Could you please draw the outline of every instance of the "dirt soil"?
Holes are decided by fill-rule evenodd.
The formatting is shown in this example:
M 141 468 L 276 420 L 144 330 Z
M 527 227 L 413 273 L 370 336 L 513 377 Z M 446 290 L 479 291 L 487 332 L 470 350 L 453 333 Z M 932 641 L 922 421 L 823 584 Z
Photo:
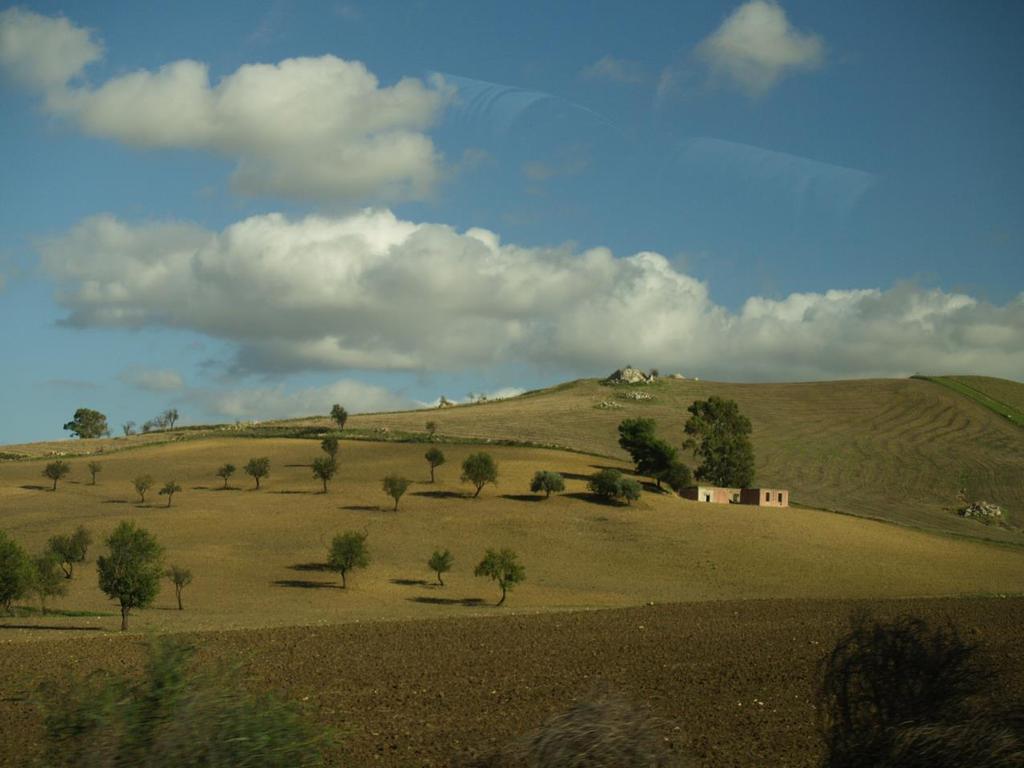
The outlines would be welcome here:
M 313 720 L 342 729 L 341 745 L 331 755 L 330 765 L 437 766 L 492 750 L 601 686 L 609 686 L 667 720 L 663 736 L 698 766 L 815 766 L 821 755 L 814 701 L 821 659 L 846 626 L 853 610 L 868 609 L 880 618 L 909 613 L 935 621 L 951 620 L 995 660 L 1006 696 L 1024 699 L 1024 598 L 964 598 L 890 601 L 728 601 L 554 614 L 391 622 L 213 632 L 188 635 L 200 648 L 199 663 L 229 660 L 240 664 L 246 686 L 275 691 L 300 705 Z M 7 644 L 0 655 L 0 766 L 23 765 L 38 744 L 39 724 L 27 692 L 56 670 L 135 669 L 142 653 L 140 636 L 109 636 Z

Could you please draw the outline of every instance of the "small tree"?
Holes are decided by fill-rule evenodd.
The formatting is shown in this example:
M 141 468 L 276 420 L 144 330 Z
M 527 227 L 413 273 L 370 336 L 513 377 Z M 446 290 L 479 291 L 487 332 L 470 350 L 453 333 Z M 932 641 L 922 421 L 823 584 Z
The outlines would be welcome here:
M 163 549 L 149 532 L 128 521 L 124 521 L 117 527 L 106 541 L 110 553 L 96 559 L 100 588 L 109 598 L 119 601 L 121 612 L 121 631 L 127 631 L 127 618 L 131 610 L 149 605 L 159 592 L 162 571 L 161 564 Z
M 52 491 L 56 491 L 58 481 L 63 478 L 71 472 L 71 467 L 66 461 L 58 460 L 47 464 L 43 470 L 42 475 L 53 481 Z
M 172 565 L 163 573 L 174 585 L 179 610 L 183 610 L 182 597 L 182 592 L 183 588 L 191 583 L 193 579 L 192 574 L 190 570 L 176 565 Z
M 501 589 L 501 598 L 496 605 L 500 606 L 505 602 L 507 591 L 526 579 L 525 568 L 517 562 L 517 554 L 510 549 L 504 548 L 499 551 L 487 548 L 485 556 L 474 570 L 474 576 L 485 576 L 498 583 Z
M 260 487 L 261 478 L 269 476 L 270 461 L 268 457 L 260 457 L 258 458 L 251 458 L 247 463 L 244 469 L 245 473 L 251 476 L 255 479 L 257 491 Z
M 425 428 L 428 434 L 428 438 L 431 440 L 434 440 L 438 428 L 436 422 L 432 420 L 428 420 L 425 425 Z
M 167 507 L 171 506 L 172 499 L 174 494 L 182 490 L 181 486 L 177 484 L 174 480 L 168 480 L 159 491 L 160 496 L 167 495 Z
M 312 466 L 314 477 L 321 480 L 323 485 L 323 493 L 326 494 L 328 489 L 327 487 L 328 483 L 337 472 L 337 465 L 333 456 L 325 456 L 314 459 Z
M 95 461 L 90 461 L 87 466 L 89 472 L 91 476 L 91 484 L 96 485 L 96 475 L 102 471 L 102 464 Z
M 133 480 L 133 484 L 136 491 L 140 496 L 140 503 L 145 503 L 145 494 L 154 485 L 154 478 L 150 475 L 149 474 L 138 476 Z
M 228 463 L 223 465 L 217 470 L 216 474 L 223 479 L 224 482 L 223 489 L 227 489 L 229 479 L 236 471 L 235 465 Z
M 127 421 L 122 425 L 122 429 L 125 437 L 130 436 L 136 434 L 136 423 L 133 421 Z
M 81 525 L 72 535 L 57 535 L 49 539 L 47 549 L 55 558 L 58 564 L 62 568 L 67 579 L 72 578 L 74 565 L 85 561 L 88 548 L 92 541 L 90 532 Z
M 620 471 L 613 469 L 603 469 L 592 476 L 588 482 L 588 489 L 595 495 L 607 500 L 612 500 L 618 498 L 621 493 L 621 486 L 623 477 Z
M 343 430 L 348 417 L 348 413 L 345 408 L 338 404 L 333 404 L 330 414 L 331 419 L 337 423 L 339 430 Z
M 425 452 L 425 457 L 430 467 L 431 478 L 429 482 L 434 483 L 435 481 L 435 471 L 436 467 L 443 465 L 446 460 L 444 453 L 438 447 L 432 447 Z
M 6 613 L 11 613 L 13 602 L 22 598 L 28 593 L 32 585 L 32 568 L 30 560 L 21 546 L 7 535 L 4 531 L 0 530 L 0 605 Z
M 442 575 L 451 570 L 454 559 L 450 552 L 447 548 L 443 550 L 435 550 L 427 564 L 430 569 L 436 573 L 439 585 L 444 586 Z
M 100 412 L 89 408 L 79 408 L 75 412 L 72 420 L 66 423 L 62 428 L 81 438 L 97 438 L 109 433 L 106 416 Z
M 349 571 L 355 568 L 366 568 L 369 563 L 369 552 L 366 544 L 367 532 L 349 531 L 335 536 L 330 547 L 328 561 L 329 566 L 340 573 L 342 581 L 342 589 L 347 588 L 346 575 Z
M 550 471 L 538 470 L 533 477 L 530 488 L 531 492 L 535 493 L 544 492 L 546 498 L 550 497 L 552 492 L 559 493 L 565 490 L 564 481 L 562 477 L 559 473 Z
M 619 496 L 629 504 L 639 499 L 641 494 L 641 486 L 639 482 L 632 478 L 623 477 L 620 483 L 620 487 Z
M 160 417 L 162 424 L 172 429 L 179 418 L 179 414 L 177 408 L 171 408 L 163 412 Z
M 478 497 L 484 485 L 488 483 L 496 483 L 498 474 L 497 466 L 491 455 L 485 452 L 473 453 L 463 462 L 462 469 L 463 473 L 461 477 L 462 481 L 471 483 L 477 488 L 473 498 Z
M 322 449 L 332 460 L 336 458 L 339 448 L 339 441 L 337 436 L 333 435 L 329 435 L 321 441 L 321 447 Z
M 410 484 L 409 480 L 401 476 L 394 474 L 390 474 L 383 479 L 383 489 L 389 496 L 393 498 L 395 503 L 394 510 L 398 510 L 399 501 L 406 491 Z
M 39 599 L 41 611 L 46 614 L 46 598 L 59 596 L 65 594 L 67 590 L 66 583 L 56 558 L 51 552 L 46 552 L 31 559 L 31 589 Z

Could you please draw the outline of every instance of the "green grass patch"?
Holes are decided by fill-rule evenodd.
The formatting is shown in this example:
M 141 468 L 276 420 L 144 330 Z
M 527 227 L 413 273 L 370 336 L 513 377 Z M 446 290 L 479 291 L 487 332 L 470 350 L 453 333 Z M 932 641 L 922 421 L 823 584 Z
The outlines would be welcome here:
M 992 397 L 978 389 L 956 378 L 944 376 L 929 376 L 917 375 L 912 378 L 933 382 L 952 390 L 976 402 L 991 411 L 1003 417 L 1017 426 L 1024 427 L 1024 411 Z
M 80 618 L 100 618 L 113 616 L 116 614 L 109 612 L 104 612 L 73 610 L 48 609 L 44 612 L 38 608 L 27 606 L 18 606 L 13 609 L 13 615 L 16 617 L 29 617 L 36 616 L 57 617 Z

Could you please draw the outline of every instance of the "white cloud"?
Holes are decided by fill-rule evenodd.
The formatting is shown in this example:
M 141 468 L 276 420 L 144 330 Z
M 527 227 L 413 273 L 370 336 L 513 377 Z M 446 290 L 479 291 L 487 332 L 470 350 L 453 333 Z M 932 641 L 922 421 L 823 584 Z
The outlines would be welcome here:
M 752 95 L 759 95 L 768 91 L 790 72 L 818 68 L 824 61 L 824 43 L 818 35 L 802 33 L 791 26 L 783 9 L 772 0 L 750 0 L 732 13 L 721 26 L 698 46 L 696 53 L 711 69 L 714 74 L 728 79 Z
M 243 388 L 227 391 L 196 391 L 191 398 L 216 416 L 240 420 L 286 418 L 306 416 L 319 413 L 327 415 L 333 403 L 342 403 L 350 413 L 358 413 L 412 409 L 423 405 L 408 398 L 395 394 L 384 388 L 350 380 L 341 380 L 323 387 L 310 387 L 289 393 L 283 386 L 256 388 Z
M 123 382 L 139 389 L 152 392 L 167 392 L 181 390 L 184 386 L 184 382 L 180 374 L 171 370 L 162 370 L 133 368 L 122 372 L 119 378 Z
M 75 122 L 85 133 L 143 147 L 188 148 L 216 152 L 235 159 L 234 188 L 247 195 L 271 194 L 306 199 L 421 198 L 427 196 L 441 175 L 441 158 L 425 131 L 436 121 L 451 92 L 439 78 L 429 84 L 409 77 L 385 88 L 362 63 L 330 56 L 286 59 L 276 64 L 246 64 L 211 85 L 207 64 L 190 60 L 172 61 L 156 71 L 142 70 L 111 78 L 97 87 L 68 83 L 102 52 L 86 32 L 63 20 L 17 10 L 0 13 L 0 62 L 20 80 L 43 91 L 48 111 Z
M 589 65 L 582 70 L 581 75 L 587 79 L 608 81 L 625 84 L 641 84 L 647 79 L 642 67 L 637 62 L 606 55 Z
M 785 380 L 904 375 L 919 371 L 965 371 L 1017 377 L 1024 368 L 1024 294 L 999 307 L 962 294 L 901 284 L 891 289 L 844 290 L 792 294 L 782 299 L 752 297 L 736 312 L 714 303 L 706 284 L 674 268 L 664 256 L 649 251 L 618 258 L 606 249 L 528 248 L 502 243 L 497 233 L 475 228 L 462 233 L 443 225 L 405 221 L 386 210 L 367 210 L 340 218 L 313 216 L 292 220 L 278 214 L 250 217 L 217 234 L 179 223 L 130 225 L 107 216 L 86 219 L 66 235 L 40 243 L 42 262 L 61 287 L 57 300 L 70 311 L 66 322 L 79 326 L 164 326 L 194 330 L 236 344 L 238 369 L 261 372 L 336 369 L 464 370 L 502 364 L 522 364 L 588 373 L 607 372 L 624 362 L 710 378 Z

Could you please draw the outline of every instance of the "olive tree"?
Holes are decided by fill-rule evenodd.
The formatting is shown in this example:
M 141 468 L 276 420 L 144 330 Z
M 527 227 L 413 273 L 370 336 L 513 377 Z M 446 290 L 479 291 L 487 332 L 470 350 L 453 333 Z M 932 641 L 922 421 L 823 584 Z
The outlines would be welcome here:
M 30 586 L 31 590 L 39 598 L 41 611 L 46 614 L 46 598 L 59 596 L 65 594 L 67 590 L 67 586 L 56 557 L 52 552 L 45 552 L 32 558 L 31 563 L 31 573 Z
M 346 409 L 339 404 L 333 404 L 330 414 L 331 419 L 337 423 L 339 430 L 343 430 L 348 417 L 348 413 Z
M 337 464 L 333 456 L 325 456 L 316 458 L 313 462 L 312 467 L 314 477 L 322 481 L 323 487 L 323 493 L 326 494 L 328 489 L 328 482 L 333 478 L 337 471 Z
M 64 424 L 63 429 L 68 431 L 80 438 L 97 438 L 109 433 L 106 416 L 100 412 L 89 408 L 79 408 L 75 412 L 72 420 Z
M 384 478 L 382 483 L 383 489 L 394 501 L 394 510 L 397 511 L 400 499 L 404 494 L 410 485 L 409 480 L 401 476 L 394 474 L 390 474 Z
M 534 493 L 545 492 L 545 498 L 549 498 L 552 492 L 559 493 L 565 489 L 563 477 L 559 473 L 542 470 L 538 470 L 535 474 L 531 482 L 530 490 Z
M 435 550 L 432 555 L 427 564 L 429 569 L 436 573 L 439 585 L 444 586 L 442 575 L 451 570 L 455 558 L 447 548 L 443 550 Z
M 497 465 L 492 456 L 485 452 L 479 452 L 470 455 L 463 463 L 461 481 L 472 483 L 476 488 L 473 498 L 478 497 L 483 487 L 488 483 L 496 483 L 498 475 Z
M 366 544 L 367 532 L 348 531 L 334 537 L 328 553 L 328 565 L 334 570 L 338 571 L 341 576 L 343 589 L 347 587 L 346 576 L 349 571 L 355 568 L 366 568 L 369 563 L 369 552 Z
M 74 565 L 85 561 L 88 548 L 92 541 L 91 533 L 84 526 L 79 526 L 72 535 L 57 535 L 50 538 L 48 542 L 47 549 L 54 557 L 68 579 L 72 578 Z
M 91 484 L 96 485 L 96 475 L 102 471 L 102 464 L 96 461 L 92 461 L 87 464 L 88 470 L 91 476 Z
M 223 489 L 227 489 L 229 479 L 236 471 L 236 466 L 230 463 L 226 463 L 217 470 L 216 475 L 222 478 L 224 482 Z
M 594 474 L 588 482 L 588 489 L 595 495 L 606 500 L 624 500 L 629 503 L 640 498 L 641 486 L 635 479 L 624 477 L 620 471 L 610 468 L 606 468 Z
M 172 499 L 174 494 L 182 490 L 181 486 L 177 484 L 175 480 L 168 480 L 159 491 L 160 496 L 167 495 L 167 507 L 171 506 Z
M 433 440 L 435 437 L 438 427 L 435 421 L 431 420 L 428 420 L 425 425 L 425 428 L 428 434 L 428 439 Z
M 182 595 L 183 588 L 192 582 L 193 576 L 190 570 L 176 565 L 171 565 L 163 574 L 171 581 L 175 588 L 175 592 L 179 610 L 183 610 Z
M 98 557 L 97 566 L 100 589 L 111 599 L 119 601 L 121 613 L 121 631 L 127 631 L 127 619 L 131 610 L 145 607 L 151 603 L 159 592 L 162 573 L 161 565 L 163 549 L 149 532 L 128 521 L 123 521 L 105 541 L 110 553 Z
M 0 529 L 0 606 L 9 614 L 12 610 L 12 604 L 26 595 L 31 588 L 32 580 L 32 565 L 24 549 Z
M 145 494 L 154 485 L 154 478 L 150 475 L 149 474 L 137 476 L 133 481 L 133 485 L 140 498 L 140 503 L 145 503 Z
M 425 457 L 430 467 L 431 483 L 435 483 L 435 471 L 436 467 L 443 465 L 446 460 L 444 453 L 438 447 L 432 447 L 425 452 Z
M 321 448 L 331 459 L 335 459 L 339 449 L 339 440 L 337 436 L 333 435 L 329 435 L 321 441 Z
M 64 461 L 58 460 L 47 464 L 42 471 L 42 475 L 53 482 L 51 491 L 56 491 L 58 481 L 62 479 L 71 472 L 71 465 Z
M 269 457 L 259 457 L 257 458 L 251 458 L 247 463 L 244 469 L 245 473 L 249 475 L 255 479 L 257 491 L 260 487 L 261 478 L 269 476 L 270 462 Z
M 501 590 L 501 598 L 496 605 L 500 606 L 505 602 L 507 591 L 526 579 L 525 568 L 517 562 L 517 554 L 510 549 L 504 548 L 499 551 L 487 549 L 483 559 L 474 570 L 474 575 L 486 577 L 497 582 Z

